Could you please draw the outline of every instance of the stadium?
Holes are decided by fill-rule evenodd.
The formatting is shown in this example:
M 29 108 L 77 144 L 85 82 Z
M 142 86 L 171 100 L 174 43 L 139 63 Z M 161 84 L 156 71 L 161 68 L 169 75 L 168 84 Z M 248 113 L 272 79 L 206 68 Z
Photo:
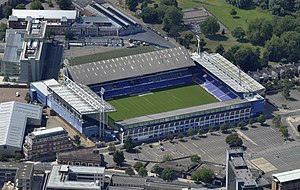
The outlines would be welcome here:
M 114 111 L 107 113 L 107 117 L 105 127 L 118 131 L 118 138 L 122 143 L 129 135 L 134 140 L 139 142 L 163 137 L 172 134 L 184 132 L 190 128 L 199 129 L 207 129 L 211 126 L 220 125 L 224 123 L 234 123 L 254 117 L 261 113 L 264 108 L 265 100 L 260 96 L 265 92 L 265 88 L 234 65 L 219 54 L 197 53 L 190 55 L 185 48 L 177 47 L 178 48 L 169 49 L 106 60 L 68 67 L 67 70 L 68 77 L 77 84 L 87 85 L 91 90 L 100 95 L 101 88 L 106 90 L 103 96 L 105 101 Z

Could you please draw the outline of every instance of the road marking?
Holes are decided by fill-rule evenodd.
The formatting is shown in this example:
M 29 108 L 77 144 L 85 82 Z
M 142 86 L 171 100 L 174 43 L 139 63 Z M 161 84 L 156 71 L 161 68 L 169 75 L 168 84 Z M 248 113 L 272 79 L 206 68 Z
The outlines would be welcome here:
M 191 143 L 195 146 L 197 147 L 199 146 L 194 143 Z

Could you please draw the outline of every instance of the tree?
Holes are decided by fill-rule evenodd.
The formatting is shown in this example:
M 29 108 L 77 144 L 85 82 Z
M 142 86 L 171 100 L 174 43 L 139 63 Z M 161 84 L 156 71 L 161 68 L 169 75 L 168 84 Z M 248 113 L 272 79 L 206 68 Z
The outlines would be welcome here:
M 108 149 L 109 152 L 115 152 L 116 150 L 116 148 L 114 144 L 112 143 L 110 143 Z
M 265 115 L 264 114 L 260 114 L 257 119 L 257 120 L 262 126 L 264 124 L 265 120 Z
M 119 166 L 121 166 L 124 161 L 125 160 L 124 155 L 122 151 L 117 150 L 113 155 L 113 161 Z
M 198 134 L 201 135 L 202 135 L 204 134 L 204 130 L 202 128 L 198 130 Z
M 283 91 L 282 92 L 283 97 L 287 100 L 290 98 L 290 88 L 288 87 L 284 87 Z
M 255 123 L 255 119 L 254 118 L 250 118 L 249 122 L 250 126 L 254 124 Z
M 177 0 L 160 0 L 160 5 L 173 6 L 175 6 L 177 9 L 178 5 Z
M 189 33 L 185 34 L 185 39 L 189 41 L 191 41 L 193 39 L 193 35 L 190 31 Z
M 248 9 L 252 7 L 253 5 L 253 0 L 227 0 L 225 1 L 233 5 L 234 6 L 235 6 L 242 9 Z
M 127 167 L 125 170 L 125 172 L 126 174 L 131 176 L 134 175 L 135 175 L 135 173 L 131 167 Z
M 161 21 L 159 19 L 158 13 L 156 9 L 152 7 L 146 7 L 144 8 L 143 9 L 141 15 L 142 20 L 143 18 L 143 22 L 153 24 L 160 23 Z
M 46 30 L 46 35 L 47 39 L 49 39 L 57 34 L 55 32 L 53 29 L 48 29 L 50 30 Z
M 127 150 L 125 151 L 129 151 L 133 150 L 134 146 L 131 136 L 127 136 L 127 137 L 124 142 L 123 148 Z
M 166 154 L 164 155 L 163 156 L 163 161 L 171 161 L 173 159 L 171 155 Z
M 142 164 L 144 163 L 138 162 L 136 162 L 133 167 L 134 167 L 136 171 L 139 171 L 140 168 L 145 166 Z
M 61 9 L 66 10 L 70 9 L 72 4 L 72 1 L 70 0 L 58 0 L 58 4 Z
M 232 34 L 234 37 L 240 39 L 238 40 L 242 40 L 245 36 L 246 34 L 243 28 L 241 27 L 236 27 L 232 32 Z
M 7 19 L 12 13 L 12 7 L 8 5 L 5 5 L 2 9 L 2 13 Z
M 74 138 L 74 142 L 78 148 L 79 146 L 80 148 L 81 142 L 81 137 L 79 135 L 75 135 Z
M 287 44 L 282 38 L 275 36 L 274 36 L 269 40 L 267 41 L 265 45 L 266 51 L 269 57 L 269 60 L 272 61 L 278 62 L 279 61 L 283 58 L 286 58 L 287 50 Z
M 210 16 L 210 17 L 207 18 L 200 26 L 201 32 L 206 35 L 215 35 L 220 29 L 220 24 L 218 22 L 215 18 Z
M 245 124 L 245 122 L 244 121 L 240 121 L 238 124 L 238 127 L 242 129 L 244 128 Z
M 273 26 L 271 22 L 271 21 L 264 19 L 254 19 L 256 20 L 251 20 L 248 25 L 247 32 L 247 37 L 252 44 L 257 45 L 264 45 L 264 44 L 267 40 L 271 39 L 273 30 Z
M 152 168 L 151 170 L 152 172 L 157 174 L 158 175 L 162 175 L 163 169 L 164 168 L 162 168 L 157 164 L 155 164 Z
M 74 37 L 74 33 L 71 31 L 65 31 L 65 39 L 68 40 L 72 40 Z
M 197 155 L 192 155 L 191 157 L 191 161 L 194 162 L 199 162 L 200 161 L 200 157 Z
M 282 125 L 279 127 L 279 131 L 282 133 L 283 137 L 287 138 L 289 136 L 287 127 Z
M 221 125 L 220 128 L 223 133 L 226 133 L 229 127 L 227 123 L 225 123 Z
M 29 103 L 31 99 L 29 91 L 28 93 L 27 91 L 24 99 L 27 103 Z
M 225 49 L 223 45 L 221 44 L 220 44 L 216 47 L 215 52 L 220 54 L 220 56 L 221 54 L 222 56 L 225 51 Z
M 7 27 L 6 23 L 1 22 L 0 25 L 0 40 L 4 40 L 6 32 Z
M 129 10 L 134 11 L 136 8 L 138 4 L 138 0 L 126 0 L 126 5 L 128 6 Z
M 272 122 L 276 128 L 279 128 L 281 124 L 281 116 L 279 115 L 277 116 L 276 116 L 272 118 Z
M 147 169 L 143 167 L 141 167 L 140 169 L 139 167 L 138 174 L 142 177 L 146 177 L 148 174 Z
M 201 169 L 197 171 L 192 174 L 192 180 L 197 181 L 197 182 L 201 181 L 205 183 L 211 183 L 213 180 L 214 176 L 214 172 L 210 169 L 205 168 L 201 168 Z
M 238 135 L 234 133 L 235 134 L 231 134 L 226 137 L 226 143 L 231 147 L 241 147 L 243 144 L 243 142 L 241 138 L 240 139 Z
M 40 159 L 40 152 L 37 152 L 34 157 L 35 161 L 39 161 Z
M 174 175 L 173 171 L 169 168 L 165 168 L 163 171 L 161 176 L 163 180 L 168 181 L 172 181 L 174 179 Z
M 1 162 L 5 162 L 8 161 L 7 155 L 3 153 L 0 153 L 0 160 Z
M 19 4 L 14 8 L 17 9 L 26 9 L 26 5 L 23 3 Z
M 237 15 L 237 11 L 234 9 L 233 8 L 230 12 L 230 13 L 233 17 Z
M 44 10 L 44 8 L 39 0 L 33 0 L 30 5 L 30 9 L 35 10 Z
M 15 153 L 14 159 L 16 162 L 20 161 L 20 160 L 22 157 L 20 153 Z
M 49 7 L 53 7 L 53 5 L 52 0 L 48 0 L 48 2 L 47 2 Z
M 180 29 L 181 21 L 182 23 L 183 14 L 180 10 L 173 6 L 166 8 L 163 20 L 163 29 L 169 33 L 172 32 L 170 33 L 177 34 Z
M 196 134 L 197 133 L 195 129 L 191 128 L 190 127 L 187 131 L 187 135 L 190 136 L 192 136 Z

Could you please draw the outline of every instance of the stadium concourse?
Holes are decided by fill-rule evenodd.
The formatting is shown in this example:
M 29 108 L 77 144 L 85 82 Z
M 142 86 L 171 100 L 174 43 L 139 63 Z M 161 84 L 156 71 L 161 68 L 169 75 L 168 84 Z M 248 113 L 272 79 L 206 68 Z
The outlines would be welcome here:
M 159 138 L 172 134 L 184 132 L 191 128 L 207 130 L 211 126 L 220 125 L 223 123 L 235 123 L 259 115 L 264 109 L 265 101 L 260 94 L 264 94 L 265 88 L 227 60 L 218 54 L 209 54 L 205 52 L 199 54 L 195 53 L 191 55 L 182 47 L 175 48 L 117 58 L 68 67 L 67 72 L 69 77 L 76 83 L 80 83 L 87 86 L 100 96 L 101 87 L 105 89 L 104 98 L 109 103 L 116 109 L 116 113 L 109 113 L 110 119 L 109 125 L 113 130 L 118 131 L 117 136 L 122 143 L 127 136 L 131 136 L 136 141 L 142 141 Z M 198 99 L 204 99 L 204 101 L 195 102 Z M 188 101 L 195 101 L 193 104 Z

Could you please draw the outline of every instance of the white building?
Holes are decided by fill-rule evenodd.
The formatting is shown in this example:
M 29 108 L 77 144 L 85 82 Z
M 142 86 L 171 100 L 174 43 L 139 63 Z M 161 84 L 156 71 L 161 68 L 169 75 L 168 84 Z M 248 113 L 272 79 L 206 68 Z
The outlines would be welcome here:
M 21 151 L 23 142 L 26 125 L 40 125 L 41 121 L 42 111 L 42 107 L 34 105 L 13 101 L 11 102 L 1 103 L 0 106 L 0 152 L 6 154 L 10 155 L 14 155 L 16 151 Z
M 105 173 L 105 168 L 103 167 L 97 167 L 77 166 L 62 165 L 58 166 L 53 166 L 53 167 L 49 176 L 49 178 L 46 187 L 47 190 L 62 190 L 66 189 L 81 190 L 99 190 L 103 188 L 104 187 Z

